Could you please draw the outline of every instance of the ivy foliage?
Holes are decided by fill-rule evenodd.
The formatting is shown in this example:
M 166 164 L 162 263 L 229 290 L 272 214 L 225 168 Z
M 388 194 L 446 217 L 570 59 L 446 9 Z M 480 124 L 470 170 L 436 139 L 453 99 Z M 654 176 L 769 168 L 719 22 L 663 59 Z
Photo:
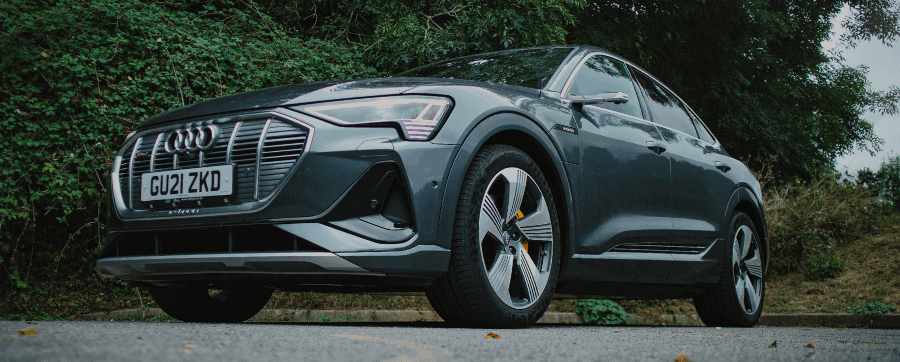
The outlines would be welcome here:
M 565 44 L 569 29 L 575 25 L 576 13 L 585 3 L 581 0 L 528 0 L 506 1 L 484 0 L 439 0 L 435 1 L 415 0 L 356 0 L 336 1 L 328 0 L 304 1 L 260 0 L 260 7 L 291 28 L 312 35 L 358 42 L 366 45 L 365 51 L 371 55 L 371 65 L 391 74 L 440 60 L 489 51 L 542 45 Z
M 625 311 L 623 307 L 614 301 L 607 299 L 580 299 L 576 305 L 575 310 L 578 315 L 581 316 L 584 322 L 590 324 L 627 324 L 629 320 L 629 316 Z
M 126 134 L 145 118 L 169 109 L 227 94 L 283 84 L 321 80 L 372 77 L 376 70 L 363 62 L 362 50 L 354 44 L 298 36 L 278 25 L 250 4 L 182 2 L 143 2 L 135 0 L 63 0 L 39 2 L 24 0 L 0 1 L 0 46 L 4 50 L 0 70 L 0 185 L 0 275 L 9 275 L 10 284 L 2 284 L 0 295 L 10 288 L 28 289 L 53 278 L 76 278 L 93 272 L 94 254 L 103 240 L 108 176 L 113 156 Z

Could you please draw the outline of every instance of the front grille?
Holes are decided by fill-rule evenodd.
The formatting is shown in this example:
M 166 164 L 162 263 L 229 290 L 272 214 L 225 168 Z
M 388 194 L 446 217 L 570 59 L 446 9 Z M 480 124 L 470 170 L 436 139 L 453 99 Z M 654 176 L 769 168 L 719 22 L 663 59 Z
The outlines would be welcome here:
M 249 116 L 216 119 L 173 125 L 168 129 L 141 135 L 122 155 L 118 180 L 121 186 L 122 198 L 126 206 L 133 210 L 164 210 L 178 208 L 204 206 L 202 207 L 232 205 L 261 200 L 267 197 L 275 190 L 298 160 L 306 146 L 310 130 L 306 127 L 275 114 L 266 113 Z M 220 165 L 234 164 L 236 172 L 234 187 L 236 193 L 231 197 L 206 197 L 201 200 L 183 200 L 175 199 L 141 202 L 141 177 L 144 173 Z M 164 144 L 168 135 L 176 130 L 200 126 L 210 124 L 218 125 L 221 132 L 215 144 L 206 151 L 170 154 L 166 152 Z

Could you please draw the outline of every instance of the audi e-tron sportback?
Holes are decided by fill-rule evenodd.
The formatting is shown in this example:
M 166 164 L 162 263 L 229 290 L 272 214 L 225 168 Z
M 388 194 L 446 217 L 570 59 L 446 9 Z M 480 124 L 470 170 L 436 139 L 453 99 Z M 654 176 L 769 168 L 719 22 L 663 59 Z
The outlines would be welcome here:
M 759 184 L 745 166 L 728 154 L 696 114 L 670 89 L 638 66 L 610 52 L 592 46 L 554 46 L 487 53 L 439 62 L 384 79 L 297 84 L 232 95 L 187 106 L 148 119 L 127 137 L 113 164 L 109 239 L 96 261 L 102 275 L 143 284 L 165 312 L 182 321 L 244 321 L 264 307 L 274 290 L 332 292 L 423 292 L 441 317 L 457 326 L 522 327 L 537 322 L 555 294 L 637 298 L 694 298 L 699 316 L 706 325 L 749 326 L 757 322 L 764 304 L 767 236 Z

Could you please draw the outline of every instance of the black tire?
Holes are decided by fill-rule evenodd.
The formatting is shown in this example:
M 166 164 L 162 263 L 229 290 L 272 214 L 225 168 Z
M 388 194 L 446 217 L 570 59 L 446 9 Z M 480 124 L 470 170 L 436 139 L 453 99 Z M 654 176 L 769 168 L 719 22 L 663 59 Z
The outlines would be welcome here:
M 724 257 L 719 283 L 695 298 L 694 303 L 699 316 L 706 326 L 750 327 L 756 325 L 762 312 L 765 293 L 765 260 L 764 249 L 757 235 L 757 230 L 750 218 L 742 212 L 734 212 L 729 231 L 732 249 Z
M 425 293 L 439 315 L 447 322 L 458 326 L 495 328 L 519 328 L 535 324 L 548 308 L 559 275 L 561 242 L 555 205 L 549 185 L 538 166 L 521 150 L 507 145 L 493 145 L 485 148 L 476 155 L 466 174 L 459 197 L 455 217 L 449 269 Z M 478 226 L 484 215 L 491 215 L 484 206 L 491 205 L 498 212 L 488 227 Z M 501 197 L 496 196 L 498 190 L 506 190 Z M 495 198 L 502 198 L 503 205 L 494 202 Z M 520 194 L 518 188 L 511 192 L 516 185 L 522 185 Z
M 268 288 L 250 287 L 220 290 L 217 294 L 211 296 L 207 288 L 200 288 L 150 287 L 150 292 L 154 300 L 162 310 L 174 318 L 186 322 L 206 322 L 237 323 L 242 322 L 252 317 L 262 309 L 268 301 L 274 290 Z

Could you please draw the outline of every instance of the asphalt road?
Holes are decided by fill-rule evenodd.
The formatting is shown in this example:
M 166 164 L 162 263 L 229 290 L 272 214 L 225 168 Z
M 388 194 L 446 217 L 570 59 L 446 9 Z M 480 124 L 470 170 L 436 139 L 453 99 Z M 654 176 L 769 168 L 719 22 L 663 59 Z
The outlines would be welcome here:
M 751 328 L 659 327 L 540 326 L 516 330 L 497 330 L 448 328 L 441 323 L 311 325 L 284 323 L 206 324 L 152 322 L 39 322 L 33 325 L 22 322 L 0 322 L 0 361 L 275 361 L 658 361 L 674 361 L 680 354 L 692 361 L 883 361 L 900 362 L 900 330 L 839 329 L 763 327 Z M 38 334 L 23 334 L 17 331 L 32 329 Z M 500 338 L 487 339 L 487 333 L 496 333 Z M 768 347 L 777 341 L 776 349 Z

